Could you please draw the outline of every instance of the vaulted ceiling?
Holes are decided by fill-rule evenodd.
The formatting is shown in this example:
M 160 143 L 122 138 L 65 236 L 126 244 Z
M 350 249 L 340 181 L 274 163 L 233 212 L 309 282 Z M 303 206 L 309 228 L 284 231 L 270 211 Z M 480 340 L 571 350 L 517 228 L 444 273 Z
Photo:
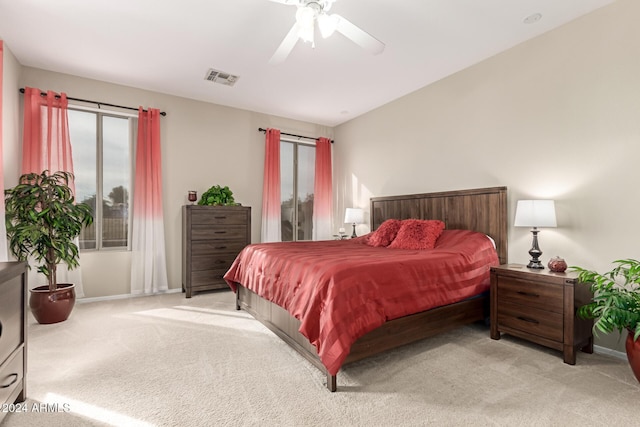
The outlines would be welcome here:
M 336 0 L 330 9 L 386 44 L 382 54 L 373 55 L 338 32 L 324 40 L 316 30 L 315 47 L 299 40 L 284 63 L 273 65 L 269 60 L 296 20 L 296 7 L 269 0 L 0 0 L 0 37 L 22 65 L 130 86 L 183 97 L 331 126 L 335 126 L 608 4 L 613 0 Z M 204 80 L 210 68 L 239 76 L 233 87 Z

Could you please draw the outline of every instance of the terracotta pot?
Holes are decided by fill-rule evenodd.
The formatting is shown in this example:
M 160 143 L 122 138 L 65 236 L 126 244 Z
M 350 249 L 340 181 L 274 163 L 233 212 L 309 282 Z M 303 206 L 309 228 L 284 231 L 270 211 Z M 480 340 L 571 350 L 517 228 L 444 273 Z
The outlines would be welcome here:
M 74 284 L 58 284 L 56 290 L 51 294 L 47 285 L 41 286 L 31 289 L 29 303 L 32 312 L 36 320 L 41 324 L 50 324 L 65 321 L 69 316 L 75 303 L 75 288 Z
M 637 380 L 640 382 L 640 338 L 634 342 L 633 338 L 634 332 L 629 330 L 626 342 L 626 351 L 628 360 L 632 370 Z

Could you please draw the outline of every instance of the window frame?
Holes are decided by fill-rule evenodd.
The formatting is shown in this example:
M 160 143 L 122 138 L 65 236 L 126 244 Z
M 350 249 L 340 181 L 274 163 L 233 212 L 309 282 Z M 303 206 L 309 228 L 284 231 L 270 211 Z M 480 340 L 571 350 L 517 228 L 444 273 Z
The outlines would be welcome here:
M 134 114 L 83 106 L 69 103 L 68 110 L 71 110 L 95 114 L 96 123 L 96 139 L 95 143 L 96 157 L 96 198 L 94 220 L 96 240 L 96 248 L 84 248 L 80 249 L 81 252 L 118 251 L 131 251 L 131 230 L 133 215 L 132 208 L 134 184 L 134 168 L 135 162 L 134 155 L 137 142 L 136 133 L 138 116 Z M 130 189 L 128 193 L 127 226 L 127 246 L 122 246 L 108 247 L 103 246 L 103 205 L 102 201 L 104 197 L 104 157 L 103 159 L 104 150 L 103 117 L 112 117 L 122 119 L 127 119 L 129 126 L 129 165 Z M 73 139 L 71 145 L 73 151 Z M 77 167 L 74 162 L 74 169 Z M 100 218 L 99 222 L 96 218 Z
M 299 201 L 298 194 L 299 158 L 298 153 L 300 145 L 311 147 L 315 150 L 316 145 L 315 141 L 302 141 L 298 139 L 283 137 L 281 135 L 280 144 L 284 142 L 293 144 L 293 190 L 293 212 L 292 225 L 294 226 L 293 231 L 293 238 L 292 242 L 303 241 L 312 241 L 313 231 L 311 234 L 311 238 L 304 240 L 298 240 L 298 235 Z M 282 156 L 280 156 L 281 166 L 282 171 Z M 314 178 L 315 176 L 315 164 L 314 166 Z M 280 204 L 282 205 L 282 194 Z M 281 232 L 280 230 L 282 240 L 282 229 Z M 312 228 L 313 230 L 313 223 Z

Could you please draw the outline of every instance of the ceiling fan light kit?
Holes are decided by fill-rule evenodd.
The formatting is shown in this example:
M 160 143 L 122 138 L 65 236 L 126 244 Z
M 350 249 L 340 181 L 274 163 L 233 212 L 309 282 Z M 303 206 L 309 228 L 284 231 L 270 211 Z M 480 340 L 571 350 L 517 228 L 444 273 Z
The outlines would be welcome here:
M 314 35 L 316 21 L 322 37 L 327 38 L 337 31 L 363 48 L 375 55 L 381 53 L 386 46 L 380 41 L 344 18 L 336 14 L 331 15 L 326 14 L 336 0 L 270 0 L 270 1 L 287 5 L 294 5 L 298 8 L 295 15 L 296 21 L 279 46 L 269 62 L 273 64 L 279 63 L 285 60 L 293 49 L 299 39 L 310 43 L 313 48 L 315 47 Z

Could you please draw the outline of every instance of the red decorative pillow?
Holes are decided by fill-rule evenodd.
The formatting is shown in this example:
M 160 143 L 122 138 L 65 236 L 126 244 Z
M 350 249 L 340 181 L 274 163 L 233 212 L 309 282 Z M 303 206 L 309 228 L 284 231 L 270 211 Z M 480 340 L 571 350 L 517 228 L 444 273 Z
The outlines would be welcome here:
M 403 220 L 400 228 L 394 240 L 388 247 L 400 249 L 430 249 L 434 248 L 435 244 L 445 227 L 444 222 L 437 220 L 425 220 L 410 219 Z
M 368 242 L 369 246 L 382 247 L 386 247 L 392 243 L 398 232 L 401 226 L 402 221 L 395 219 L 390 219 L 383 222 L 370 236 Z

